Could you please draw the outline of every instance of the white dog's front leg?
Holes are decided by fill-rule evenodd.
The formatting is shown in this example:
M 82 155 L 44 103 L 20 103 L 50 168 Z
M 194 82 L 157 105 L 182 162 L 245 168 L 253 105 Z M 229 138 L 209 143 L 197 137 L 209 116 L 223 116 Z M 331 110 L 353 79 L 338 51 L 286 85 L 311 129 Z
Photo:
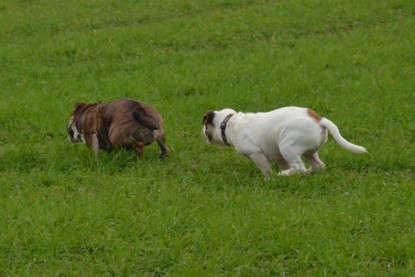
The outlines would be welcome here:
M 264 154 L 260 153 L 254 153 L 247 156 L 254 161 L 256 165 L 261 171 L 265 178 L 270 178 L 271 176 L 271 165 L 268 159 Z

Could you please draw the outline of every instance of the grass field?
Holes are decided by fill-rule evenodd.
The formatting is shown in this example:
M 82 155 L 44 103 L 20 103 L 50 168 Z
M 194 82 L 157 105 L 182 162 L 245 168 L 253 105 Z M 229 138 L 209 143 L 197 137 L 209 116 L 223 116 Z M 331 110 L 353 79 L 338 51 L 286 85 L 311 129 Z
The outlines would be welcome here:
M 358 276 L 414 276 L 415 272 L 415 112 L 415 3 L 411 0 L 312 1 L 222 0 L 98 1 L 2 0 L 0 7 L 0 276 Z M 368 155 L 354 155 L 342 149 L 331 139 L 319 153 L 327 169 L 312 176 L 276 177 L 266 182 L 254 164 L 231 149 L 207 145 L 201 131 L 203 114 L 208 110 L 229 107 L 239 111 L 266 111 L 288 105 L 307 106 L 334 121 L 347 139 L 368 148 Z M 69 144 L 65 126 L 76 102 L 109 101 L 125 97 L 134 98 L 153 104 L 164 117 L 171 157 L 159 162 L 157 144 L 149 146 L 142 161 L 129 152 L 101 153 L 96 159 L 84 145 Z

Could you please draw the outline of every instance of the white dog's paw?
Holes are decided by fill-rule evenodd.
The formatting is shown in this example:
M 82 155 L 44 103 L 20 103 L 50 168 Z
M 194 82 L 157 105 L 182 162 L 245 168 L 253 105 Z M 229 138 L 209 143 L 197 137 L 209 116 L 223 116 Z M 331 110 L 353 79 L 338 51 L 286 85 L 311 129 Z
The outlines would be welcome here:
M 291 168 L 289 169 L 280 171 L 278 174 L 278 176 L 289 176 L 294 174 L 297 172 L 293 169 Z
M 290 176 L 294 175 L 307 174 L 308 172 L 308 170 L 297 170 L 293 168 L 291 168 L 289 169 L 280 171 L 278 174 L 278 176 Z

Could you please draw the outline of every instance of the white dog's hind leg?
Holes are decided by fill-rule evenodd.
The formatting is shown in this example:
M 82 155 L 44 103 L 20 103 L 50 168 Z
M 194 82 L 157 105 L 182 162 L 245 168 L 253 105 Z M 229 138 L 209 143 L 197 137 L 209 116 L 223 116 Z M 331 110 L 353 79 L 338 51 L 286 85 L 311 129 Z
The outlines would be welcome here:
M 256 152 L 258 153 L 255 153 L 248 155 L 249 158 L 254 161 L 256 165 L 261 171 L 265 178 L 269 178 L 271 175 L 271 165 L 267 157 L 262 153 Z
M 311 169 L 307 170 L 310 172 L 315 172 L 325 167 L 324 163 L 321 161 L 318 155 L 318 152 L 307 152 L 303 154 L 303 155 L 311 165 Z
M 301 155 L 293 151 L 287 151 L 281 150 L 281 153 L 285 160 L 289 165 L 290 168 L 279 172 L 278 175 L 283 176 L 289 176 L 295 174 L 302 173 L 307 171 L 305 166 L 301 159 Z
M 289 164 L 282 158 L 281 158 L 277 160 L 276 161 L 277 165 L 283 170 L 286 170 L 290 168 Z

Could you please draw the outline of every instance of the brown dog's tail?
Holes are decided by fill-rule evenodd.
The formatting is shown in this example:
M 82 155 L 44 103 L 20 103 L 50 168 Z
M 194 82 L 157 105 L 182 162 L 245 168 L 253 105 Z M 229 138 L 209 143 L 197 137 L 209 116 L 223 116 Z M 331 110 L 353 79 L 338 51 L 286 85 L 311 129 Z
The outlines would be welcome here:
M 145 110 L 142 110 L 138 111 L 134 111 L 132 114 L 135 119 L 141 124 L 145 127 L 153 130 L 160 129 L 160 123 L 154 118 L 145 112 Z

